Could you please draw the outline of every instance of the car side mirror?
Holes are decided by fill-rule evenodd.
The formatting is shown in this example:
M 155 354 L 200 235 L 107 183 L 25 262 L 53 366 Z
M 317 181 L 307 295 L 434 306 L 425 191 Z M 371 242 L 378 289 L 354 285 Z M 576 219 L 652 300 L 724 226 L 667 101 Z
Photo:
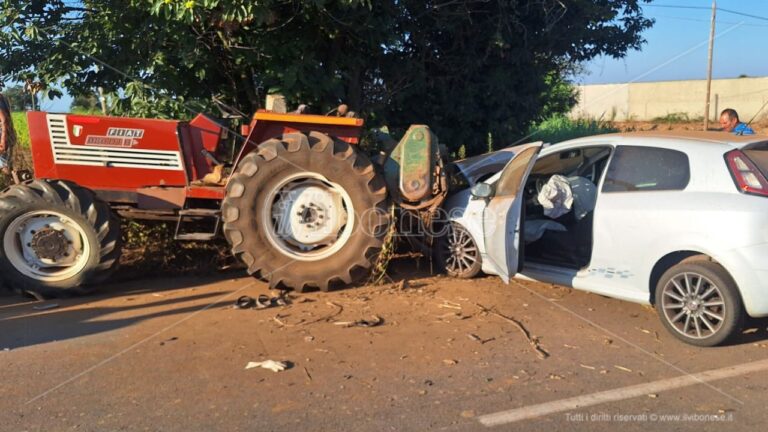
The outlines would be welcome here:
M 476 184 L 471 188 L 471 192 L 472 196 L 476 199 L 487 199 L 491 197 L 493 193 L 493 187 L 487 183 L 481 182 Z

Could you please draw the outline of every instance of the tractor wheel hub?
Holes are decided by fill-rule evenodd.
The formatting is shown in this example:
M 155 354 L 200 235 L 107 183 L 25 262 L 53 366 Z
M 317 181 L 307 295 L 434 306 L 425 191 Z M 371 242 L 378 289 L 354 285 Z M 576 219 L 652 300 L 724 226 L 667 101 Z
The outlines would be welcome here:
M 344 207 L 341 195 L 331 188 L 316 182 L 305 182 L 290 189 L 276 204 L 273 211 L 278 222 L 279 233 L 284 240 L 300 248 L 311 248 L 332 243 L 338 238 L 340 229 L 346 224 L 348 215 Z
M 37 256 L 42 259 L 56 260 L 64 257 L 69 247 L 68 241 L 63 232 L 49 228 L 35 232 L 31 239 L 30 246 Z

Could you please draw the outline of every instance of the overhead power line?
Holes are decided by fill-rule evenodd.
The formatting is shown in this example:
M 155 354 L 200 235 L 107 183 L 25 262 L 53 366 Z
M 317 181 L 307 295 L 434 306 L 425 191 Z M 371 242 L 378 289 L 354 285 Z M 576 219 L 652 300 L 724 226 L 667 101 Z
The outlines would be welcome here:
M 675 5 L 663 5 L 650 4 L 646 5 L 643 5 L 643 7 L 655 7 L 664 8 L 685 9 L 694 9 L 705 10 L 709 10 L 712 8 L 701 6 L 697 6 Z
M 686 9 L 705 10 L 709 11 L 712 8 L 701 6 L 675 5 L 664 5 L 649 4 L 643 6 L 646 7 L 667 8 L 674 9 Z M 765 21 L 768 21 L 768 17 L 765 17 L 724 8 L 717 7 L 717 10 L 723 12 Z
M 685 17 L 666 15 L 654 15 L 654 18 L 659 18 L 672 19 L 686 21 L 695 22 L 710 23 L 710 19 L 702 19 Z M 742 26 L 755 27 L 768 27 L 768 24 L 747 23 L 743 23 Z M 742 23 L 731 21 L 725 21 L 717 20 L 717 25 L 727 25 L 740 24 Z
M 724 12 L 733 14 L 752 18 L 761 20 L 768 21 L 768 17 L 765 17 L 749 14 L 736 11 L 722 8 L 718 8 L 718 10 Z

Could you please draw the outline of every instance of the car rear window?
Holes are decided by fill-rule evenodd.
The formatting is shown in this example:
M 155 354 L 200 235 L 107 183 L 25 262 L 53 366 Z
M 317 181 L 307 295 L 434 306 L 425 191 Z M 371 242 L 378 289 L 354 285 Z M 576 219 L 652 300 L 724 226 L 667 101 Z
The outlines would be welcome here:
M 618 146 L 608 168 L 602 191 L 607 192 L 661 191 L 668 190 L 683 190 L 688 184 L 690 177 L 689 161 L 687 155 L 680 151 L 662 148 L 635 146 Z

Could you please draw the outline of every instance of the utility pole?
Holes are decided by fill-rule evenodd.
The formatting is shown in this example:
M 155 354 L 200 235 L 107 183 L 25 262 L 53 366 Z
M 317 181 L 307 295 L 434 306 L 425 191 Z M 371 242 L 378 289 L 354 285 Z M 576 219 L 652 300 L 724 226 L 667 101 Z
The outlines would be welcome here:
M 716 0 L 712 0 L 711 28 L 710 32 L 708 52 L 708 65 L 707 78 L 706 101 L 704 114 L 704 129 L 706 132 L 709 128 L 710 110 L 710 100 L 711 88 L 712 74 L 713 52 L 716 21 L 716 12 L 717 8 L 716 4 Z

